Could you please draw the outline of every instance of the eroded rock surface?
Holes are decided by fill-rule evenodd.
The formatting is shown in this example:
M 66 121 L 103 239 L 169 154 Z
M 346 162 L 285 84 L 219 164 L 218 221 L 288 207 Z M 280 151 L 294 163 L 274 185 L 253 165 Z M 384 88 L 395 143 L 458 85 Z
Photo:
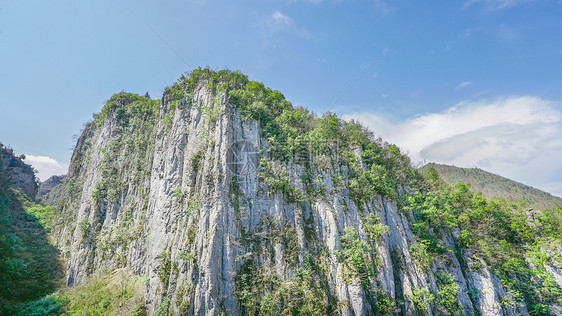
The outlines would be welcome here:
M 8 179 L 13 185 L 13 186 L 22 190 L 29 198 L 34 199 L 37 193 L 38 185 L 35 173 L 32 167 L 24 163 L 25 156 L 17 156 L 14 154 L 12 149 L 4 147 L 0 144 L 2 162 Z
M 187 90 L 165 92 L 161 103 L 136 96 L 117 95 L 94 121 L 87 125 L 75 149 L 64 190 L 64 204 L 59 213 L 55 239 L 68 260 L 67 277 L 69 285 L 80 283 L 90 274 L 103 268 L 127 267 L 146 278 L 146 303 L 149 314 L 164 308 L 175 314 L 243 315 L 258 304 L 282 297 L 286 303 L 291 296 L 318 313 L 349 315 L 392 314 L 413 315 L 450 313 L 442 304 L 440 294 L 446 283 L 455 285 L 456 302 L 449 306 L 466 315 L 509 315 L 526 314 L 526 303 L 506 304 L 510 294 L 486 264 L 467 250 L 457 250 L 455 234 L 446 234 L 440 242 L 450 250 L 426 265 L 411 253 L 418 245 L 412 229 L 412 213 L 390 198 L 380 195 L 360 202 L 350 194 L 351 169 L 326 152 L 307 154 L 305 163 L 297 159 L 277 160 L 270 156 L 273 139 L 264 138 L 263 122 L 250 118 L 232 103 L 226 90 L 217 89 L 204 80 Z M 352 160 L 362 164 L 361 148 L 352 152 Z M 559 268 L 549 267 L 551 272 L 559 283 Z M 354 250 L 361 251 L 361 256 L 355 257 Z

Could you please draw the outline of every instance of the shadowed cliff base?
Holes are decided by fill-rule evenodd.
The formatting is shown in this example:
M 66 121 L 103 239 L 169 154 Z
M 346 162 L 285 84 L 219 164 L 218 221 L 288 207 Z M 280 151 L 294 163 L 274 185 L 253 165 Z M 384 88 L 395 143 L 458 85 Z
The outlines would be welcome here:
M 63 275 L 62 266 L 58 259 L 58 249 L 49 242 L 48 235 L 48 228 L 43 226 L 54 213 L 54 208 L 44 207 L 33 202 L 19 189 L 14 188 L 7 178 L 5 169 L 0 164 L 0 309 L 6 305 L 35 300 L 43 296 L 54 292 L 61 283 Z

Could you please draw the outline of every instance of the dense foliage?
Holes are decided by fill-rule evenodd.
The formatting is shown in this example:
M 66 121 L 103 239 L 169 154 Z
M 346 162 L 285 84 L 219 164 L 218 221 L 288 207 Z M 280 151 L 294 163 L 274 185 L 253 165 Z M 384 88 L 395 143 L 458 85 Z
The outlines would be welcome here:
M 411 250 L 420 261 L 430 261 L 446 252 L 455 252 L 460 260 L 470 269 L 481 269 L 481 262 L 465 262 L 467 251 L 474 251 L 501 279 L 502 283 L 508 290 L 514 301 L 503 302 L 509 305 L 527 303 L 530 313 L 534 315 L 550 314 L 548 306 L 552 303 L 562 304 L 562 290 L 556 283 L 551 275 L 544 268 L 545 264 L 552 265 L 553 261 L 561 262 L 560 251 L 562 244 L 562 206 L 538 212 L 523 207 L 524 202 L 515 202 L 497 198 L 488 200 L 480 193 L 472 193 L 469 184 L 459 183 L 451 187 L 445 184 L 433 168 L 428 168 L 426 172 L 427 182 L 432 186 L 427 190 L 418 190 L 416 194 L 408 196 L 408 201 L 405 209 L 413 212 L 415 220 L 413 224 L 414 232 L 418 235 L 420 247 Z M 458 232 L 455 248 L 449 248 L 441 242 L 445 235 Z M 553 249 L 554 256 L 544 255 L 547 249 Z
M 475 192 L 481 192 L 486 198 L 490 199 L 496 197 L 519 201 L 523 203 L 524 207 L 532 208 L 536 210 L 553 209 L 558 205 L 562 204 L 562 198 L 554 196 L 548 193 L 523 184 L 483 170 L 478 168 L 463 168 L 440 164 L 430 163 L 422 168 L 422 170 L 432 167 L 438 172 L 440 176 L 447 184 L 452 185 L 460 182 L 471 184 L 471 189 Z
M 36 299 L 55 290 L 58 285 L 62 275 L 57 256 L 57 249 L 49 243 L 46 232 L 42 224 L 47 225 L 53 213 L 53 209 L 49 207 L 44 207 L 36 204 L 28 198 L 18 189 L 13 188 L 6 177 L 4 169 L 0 158 L 0 310 L 7 304 L 11 304 L 23 301 Z
M 6 306 L 2 313 L 13 316 L 47 316 L 70 315 L 122 315 L 137 316 L 146 315 L 143 298 L 143 277 L 135 276 L 129 271 L 121 269 L 112 272 L 104 271 L 91 276 L 80 286 L 66 288 L 37 300 Z
M 514 301 L 502 303 L 514 305 L 527 301 L 530 312 L 539 315 L 549 311 L 548 305 L 554 302 L 561 303 L 561 290 L 544 268 L 544 264 L 553 259 L 541 255 L 541 250 L 559 247 L 561 207 L 539 212 L 536 220 L 530 222 L 528 212 L 523 205 L 500 199 L 488 200 L 481 194 L 471 192 L 469 184 L 446 185 L 432 168 L 424 176 L 411 166 L 409 158 L 401 153 L 398 147 L 375 138 L 372 133 L 356 122 L 345 122 L 329 112 L 319 118 L 305 109 L 293 107 L 280 92 L 251 81 L 237 72 L 198 69 L 188 77 L 182 77 L 174 89 L 179 92 L 180 88 L 188 98 L 197 86 L 194 82 L 206 82 L 207 87 L 225 94 L 229 103 L 241 112 L 243 119 L 259 121 L 263 138 L 268 142 L 261 148 L 260 178 L 271 194 L 282 194 L 288 203 L 306 203 L 327 195 L 326 179 L 330 179 L 334 190 L 347 189 L 355 205 L 365 210 L 369 208 L 367 204 L 380 196 L 393 200 L 413 217 L 412 227 L 418 239 L 409 250 L 416 263 L 427 270 L 445 254 L 454 253 L 467 268 L 478 269 L 478 263 L 463 261 L 469 251 L 474 251 L 501 279 Z M 291 278 L 272 273 L 273 267 L 260 263 L 265 256 L 255 249 L 255 241 L 247 244 L 249 254 L 237 277 L 237 294 L 241 304 L 251 314 L 290 313 L 289 305 L 307 309 L 308 304 L 321 304 L 299 299 L 300 295 L 284 296 L 287 281 L 304 293 L 316 293 L 330 298 L 328 290 L 322 287 L 322 269 L 311 269 L 312 266 L 323 266 L 326 259 L 326 252 L 305 252 L 309 261 L 300 261 Z M 374 214 L 366 212 L 362 222 L 369 239 L 362 238 L 353 227 L 348 227 L 341 237 L 341 251 L 334 254 L 342 264 L 349 282 L 359 282 L 367 295 L 372 296 L 373 308 L 382 314 L 391 313 L 395 308 L 373 282 L 377 273 L 377 259 L 372 249 L 389 228 L 378 223 Z M 447 314 L 455 314 L 458 309 L 458 286 L 449 274 L 443 273 L 438 276 L 438 292 L 432 294 L 425 288 L 415 289 L 410 299 L 420 312 L 425 312 L 434 301 L 439 303 Z M 286 169 L 291 163 L 304 167 L 303 190 L 295 186 L 294 171 Z M 248 237 L 259 233 L 263 240 L 264 231 L 245 232 Z M 266 297 L 264 305 L 257 304 L 256 297 Z M 454 246 L 442 241 L 453 235 Z M 328 312 L 325 310 L 310 310 L 311 314 Z M 301 276 L 309 276 L 310 280 L 303 283 Z M 337 302 L 331 302 L 328 307 L 333 308 Z
M 192 101 L 199 88 L 213 91 L 213 103 L 222 97 L 227 106 L 201 106 L 202 116 L 207 127 L 215 124 L 224 111 L 237 111 L 243 120 L 260 122 L 262 141 L 259 156 L 259 189 L 303 211 L 304 236 L 297 235 L 293 221 L 265 216 L 253 227 L 238 226 L 241 236 L 235 236 L 241 253 L 234 291 L 242 313 L 250 315 L 316 315 L 337 314 L 342 307 L 330 285 L 334 261 L 342 268 L 338 275 L 348 284 L 359 285 L 372 310 L 381 315 L 392 315 L 409 301 L 418 312 L 424 314 L 435 306 L 444 315 L 460 314 L 459 285 L 442 267 L 448 256 L 456 256 L 465 271 L 483 271 L 490 268 L 508 292 L 501 303 L 513 307 L 525 303 L 532 315 L 548 315 L 552 303 L 562 304 L 562 290 L 545 267 L 556 261 L 562 265 L 562 206 L 535 212 L 525 208 L 525 204 L 499 198 L 487 199 L 483 194 L 474 192 L 469 184 L 446 185 L 433 167 L 421 174 L 399 148 L 378 138 L 357 122 L 346 122 L 330 112 L 318 117 L 306 109 L 293 107 L 280 92 L 250 80 L 243 74 L 227 70 L 215 71 L 198 68 L 165 90 L 163 102 L 123 91 L 111 97 L 89 127 L 93 129 L 104 127 L 111 131 L 110 142 L 94 153 L 87 134 L 81 140 L 74 155 L 86 164 L 93 155 L 101 155 L 100 178 L 92 193 L 94 215 L 76 223 L 79 236 L 94 249 L 114 257 L 119 265 L 125 265 L 128 245 L 140 235 L 148 202 L 146 192 L 134 192 L 143 196 L 138 206 L 143 210 L 140 217 L 133 219 L 131 208 L 120 210 L 119 224 L 107 231 L 102 231 L 108 205 L 115 204 L 136 186 L 150 180 L 156 132 L 169 133 L 177 119 L 178 107 L 199 106 Z M 92 277 L 84 285 L 39 298 L 54 291 L 58 274 L 46 270 L 47 264 L 55 264 L 54 249 L 48 245 L 45 233 L 72 222 L 75 207 L 63 204 L 54 208 L 33 204 L 9 187 L 0 171 L 0 299 L 5 312 L 16 315 L 53 314 L 143 314 L 142 280 L 122 270 Z M 382 200 L 394 202 L 414 233 L 409 249 L 389 249 L 394 271 L 396 293 L 385 292 L 377 279 L 381 271 L 381 258 L 377 252 L 391 232 L 376 213 Z M 327 201 L 339 196 L 350 196 L 341 200 L 342 207 L 331 211 L 335 214 L 357 210 L 356 227 L 345 223 L 338 239 L 336 252 L 319 242 L 312 210 L 316 201 Z M 174 257 L 170 248 L 159 256 L 156 269 L 164 292 L 170 287 L 172 274 L 178 273 L 178 261 L 192 263 L 196 270 L 198 255 L 193 248 L 185 248 Z M 408 252 L 421 273 L 434 276 L 435 288 L 414 288 L 406 295 L 400 287 L 401 259 L 398 251 Z M 187 218 L 200 214 L 199 200 L 179 186 L 171 189 Z M 239 179 L 234 175 L 229 181 L 228 197 L 238 221 L 244 202 Z M 205 161 L 203 149 L 190 158 L 193 177 L 189 182 L 194 188 Z M 155 312 L 166 316 L 176 302 L 182 312 L 190 309 L 188 299 L 180 303 L 165 298 Z M 197 221 L 185 225 L 187 246 L 196 241 Z M 66 195 L 80 195 L 80 184 L 71 179 L 65 183 Z M 468 289 L 470 298 L 477 304 L 474 289 Z M 192 289 L 177 290 L 187 297 Z
M 296 108 L 278 91 L 265 87 L 262 83 L 250 81 L 238 72 L 224 71 L 215 72 L 208 69 L 197 69 L 187 77 L 182 77 L 175 86 L 169 88 L 167 93 L 177 100 L 192 98 L 194 90 L 203 86 L 226 96 L 228 103 L 239 112 L 244 120 L 256 120 L 260 123 L 262 138 L 266 142 L 261 149 L 260 170 L 260 180 L 270 195 L 281 194 L 288 203 L 310 204 L 313 200 L 329 194 L 325 180 L 332 177 L 334 190 L 348 190 L 354 202 L 361 208 L 367 209 L 366 204 L 380 195 L 400 202 L 405 187 L 417 185 L 422 179 L 410 163 L 409 158 L 401 153 L 398 147 L 375 138 L 366 128 L 355 122 L 346 122 L 329 112 L 319 118 L 303 108 Z M 303 251 L 293 247 L 299 243 L 284 237 L 293 234 L 286 230 L 294 229 L 288 224 L 267 222 L 254 231 L 246 231 L 242 226 L 243 234 L 241 244 L 248 250 L 236 280 L 236 294 L 243 309 L 249 314 L 262 315 L 293 314 L 299 311 L 317 315 L 337 313 L 338 301 L 331 294 L 327 283 L 328 267 L 331 255 L 325 251 L 306 251 L 302 259 L 297 255 Z M 373 281 L 378 269 L 378 260 L 373 250 L 375 245 L 388 231 L 388 227 L 380 224 L 374 214 L 366 214 L 362 221 L 369 237 L 366 242 L 350 227 L 342 237 L 342 251 L 336 255 L 346 268 L 346 275 L 350 283 L 358 280 L 370 297 L 374 309 L 383 314 L 391 314 L 396 305 L 388 299 L 389 294 L 379 289 Z M 296 164 L 303 167 L 305 171 L 300 180 L 304 187 L 300 188 L 295 185 L 294 170 L 288 170 L 287 166 Z M 236 209 L 240 207 L 239 189 L 235 178 L 231 184 L 230 196 Z M 284 275 L 278 275 L 274 268 L 274 260 L 284 260 L 288 269 Z M 283 259 L 276 258 L 273 244 L 282 244 L 284 249 Z M 316 237 L 311 229 L 306 242 L 312 246 Z M 278 231 L 280 235 L 271 235 L 271 231 Z

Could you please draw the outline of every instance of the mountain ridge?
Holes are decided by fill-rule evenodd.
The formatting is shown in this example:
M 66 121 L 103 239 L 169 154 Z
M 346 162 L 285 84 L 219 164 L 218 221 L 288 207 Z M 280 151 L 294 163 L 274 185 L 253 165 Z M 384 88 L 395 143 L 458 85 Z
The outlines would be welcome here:
M 562 205 L 562 198 L 556 196 L 544 191 L 487 171 L 477 168 L 462 168 L 448 165 L 433 163 L 428 163 L 421 168 L 422 171 L 430 167 L 435 169 L 446 183 L 450 185 L 454 185 L 459 182 L 463 182 L 470 183 L 473 189 L 477 192 L 482 192 L 488 198 L 498 197 L 521 201 L 525 206 L 540 210 L 547 208 L 555 208 L 559 205 Z
M 560 313 L 562 304 L 560 247 L 562 208 L 540 213 L 534 219 L 521 209 L 501 201 L 487 200 L 464 185 L 446 186 L 435 171 L 419 172 L 397 146 L 380 140 L 357 122 L 347 122 L 330 113 L 318 117 L 303 108 L 294 108 L 281 93 L 251 80 L 237 71 L 197 69 L 166 89 L 161 100 L 124 92 L 113 95 L 93 121 L 87 124 L 77 142 L 51 223 L 52 237 L 66 263 L 66 281 L 69 286 L 85 285 L 93 275 L 122 268 L 144 277 L 144 303 L 148 314 L 188 314 L 269 315 L 305 313 L 319 315 L 414 315 L 433 314 L 500 315 Z

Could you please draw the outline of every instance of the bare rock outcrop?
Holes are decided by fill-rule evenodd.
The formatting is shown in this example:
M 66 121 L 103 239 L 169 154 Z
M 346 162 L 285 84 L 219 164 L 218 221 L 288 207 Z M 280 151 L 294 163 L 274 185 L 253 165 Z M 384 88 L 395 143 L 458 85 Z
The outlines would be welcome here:
M 388 194 L 368 192 L 353 173 L 364 165 L 362 147 L 327 142 L 313 137 L 307 140 L 308 151 L 299 151 L 299 137 L 285 137 L 295 144 L 278 149 L 278 140 L 269 135 L 259 109 L 288 105 L 273 91 L 269 99 L 254 99 L 243 91 L 263 91 L 256 85 L 236 94 L 229 89 L 249 82 L 204 77 L 168 88 L 160 101 L 125 93 L 115 95 L 97 117 L 87 125 L 74 151 L 68 177 L 64 184 L 62 204 L 58 211 L 54 237 L 68 263 L 66 274 L 69 285 L 78 284 L 100 269 L 126 267 L 146 277 L 146 305 L 150 314 L 162 309 L 177 315 L 209 314 L 244 315 L 256 309 L 276 311 L 279 307 L 290 311 L 294 302 L 306 313 L 353 315 L 388 314 L 414 315 L 458 313 L 468 315 L 516 315 L 527 311 L 524 300 L 509 306 L 510 293 L 490 268 L 475 255 L 456 246 L 457 234 L 445 233 L 439 241 L 447 250 L 429 263 L 420 258 L 419 249 L 423 249 L 413 231 L 413 213 Z M 342 158 L 335 149 L 338 145 L 350 148 Z M 408 188 L 398 184 L 398 195 L 408 195 Z M 280 157 L 280 149 L 292 149 L 294 154 Z M 250 102 L 256 108 L 240 108 L 239 102 Z M 328 118 L 326 128 L 342 122 Z M 553 274 L 559 276 L 558 267 L 553 267 Z
M 1 157 L 7 177 L 14 187 L 21 189 L 30 199 L 34 199 L 38 190 L 38 184 L 35 172 L 32 167 L 24 162 L 25 156 L 23 155 L 16 156 L 12 149 L 5 147 L 0 143 Z

